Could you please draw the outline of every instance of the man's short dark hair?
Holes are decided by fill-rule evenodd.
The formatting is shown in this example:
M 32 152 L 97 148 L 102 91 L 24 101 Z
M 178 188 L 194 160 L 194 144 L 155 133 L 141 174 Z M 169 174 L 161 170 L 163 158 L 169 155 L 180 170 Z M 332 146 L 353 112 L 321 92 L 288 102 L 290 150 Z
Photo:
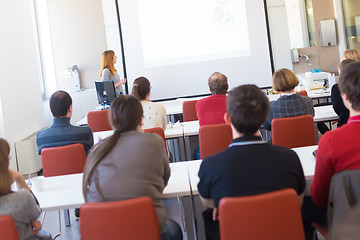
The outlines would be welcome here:
M 357 111 L 360 111 L 360 62 L 355 61 L 346 65 L 345 65 L 341 72 L 339 79 L 339 87 L 342 94 L 346 94 L 351 104 L 353 109 Z
M 237 87 L 230 91 L 227 100 L 227 111 L 230 117 L 232 123 L 238 132 L 243 134 L 246 136 L 252 136 L 258 130 L 268 117 L 269 109 L 269 101 L 264 92 L 255 85 L 249 85 L 242 85 Z
M 52 113 L 55 118 L 62 117 L 66 116 L 69 109 L 72 104 L 72 100 L 70 96 L 67 92 L 63 91 L 58 91 L 53 94 L 52 95 L 50 99 L 50 109 Z
M 208 84 L 210 89 L 210 92 L 214 95 L 218 95 L 222 94 L 222 95 L 226 94 L 226 93 L 228 89 L 228 80 L 226 76 L 225 75 L 218 72 L 214 72 L 209 78 L 208 80 Z

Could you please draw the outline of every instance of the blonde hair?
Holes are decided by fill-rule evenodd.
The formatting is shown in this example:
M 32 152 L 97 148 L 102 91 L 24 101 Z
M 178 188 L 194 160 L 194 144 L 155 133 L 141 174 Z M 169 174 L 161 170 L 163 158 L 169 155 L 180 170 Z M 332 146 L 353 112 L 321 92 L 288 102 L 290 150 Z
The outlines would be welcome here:
M 113 76 L 117 70 L 116 71 L 114 64 L 114 60 L 115 54 L 113 50 L 106 50 L 108 51 L 104 51 L 102 55 L 102 61 L 101 66 L 100 77 L 102 76 L 102 72 L 104 68 L 107 68 Z
M 10 148 L 8 142 L 4 139 L 0 138 L 0 196 L 5 195 L 11 192 L 11 185 L 13 181 L 8 169 L 9 167 L 9 156 Z
M 284 92 L 292 90 L 299 84 L 299 81 L 295 74 L 290 70 L 288 69 L 283 68 L 275 72 L 273 76 L 273 89 L 277 91 Z
M 349 49 L 345 51 L 344 52 L 344 58 L 347 59 L 352 59 L 356 61 L 360 61 L 360 51 L 359 51 L 355 49 Z

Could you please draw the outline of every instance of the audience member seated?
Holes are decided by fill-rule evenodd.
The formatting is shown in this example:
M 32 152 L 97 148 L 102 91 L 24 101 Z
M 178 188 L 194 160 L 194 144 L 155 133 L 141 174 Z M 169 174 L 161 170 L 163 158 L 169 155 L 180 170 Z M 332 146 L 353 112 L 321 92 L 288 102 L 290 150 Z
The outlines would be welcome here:
M 348 59 L 352 59 L 356 61 L 360 61 L 360 51 L 359 51 L 355 49 L 348 49 L 344 51 L 344 54 L 342 60 Z
M 54 117 L 53 121 L 53 125 L 49 128 L 44 130 L 39 131 L 37 135 L 37 143 L 39 154 L 41 154 L 41 150 L 44 148 L 61 146 L 68 145 L 76 143 L 81 143 L 84 147 L 87 154 L 89 150 L 93 145 L 93 135 L 92 130 L 88 127 L 82 127 L 74 126 L 70 124 L 70 119 L 72 115 L 72 100 L 70 96 L 67 92 L 63 91 L 57 91 L 51 96 L 50 101 L 50 109 Z
M 167 185 L 170 174 L 169 161 L 166 154 L 163 140 L 157 134 L 143 133 L 142 129 L 143 113 L 142 105 L 138 99 L 131 95 L 121 95 L 114 100 L 110 108 L 110 123 L 115 131 L 113 135 L 99 142 L 90 153 L 84 170 L 83 189 L 84 197 L 86 202 L 93 202 L 116 201 L 146 196 L 150 197 L 153 201 L 155 206 L 159 222 L 160 231 L 162 234 L 162 239 L 182 239 L 182 232 L 177 223 L 172 220 L 166 218 L 166 213 L 163 205 L 161 201 L 163 189 Z M 138 230 L 141 231 L 141 225 Z
M 349 111 L 345 106 L 341 97 L 341 96 L 338 84 L 334 84 L 331 90 L 331 100 L 333 107 L 334 110 L 339 117 L 338 122 L 338 127 L 339 127 L 347 123 L 349 116 Z M 339 74 L 341 74 L 341 70 L 345 67 L 344 66 L 350 63 L 355 62 L 355 60 L 349 58 L 342 61 L 339 68 Z
M 143 108 L 144 114 L 143 125 L 143 129 L 145 129 L 157 127 L 161 127 L 165 132 L 167 124 L 167 116 L 165 108 L 161 103 L 155 103 L 150 101 L 151 88 L 150 83 L 148 79 L 144 77 L 140 77 L 134 80 L 134 84 L 132 90 L 132 95 L 136 96 L 141 102 Z
M 270 112 L 269 116 L 267 120 L 263 125 L 265 129 L 271 131 L 271 123 L 274 118 L 279 118 L 292 117 L 304 115 L 309 114 L 314 116 L 314 109 L 312 99 L 306 96 L 302 96 L 293 89 L 299 84 L 299 80 L 293 72 L 287 69 L 280 69 L 274 73 L 273 78 L 273 89 L 277 91 L 281 92 L 281 97 L 275 101 L 272 102 L 270 106 Z
M 120 77 L 115 68 L 114 64 L 115 64 L 117 60 L 117 56 L 116 56 L 114 51 L 112 50 L 108 50 L 103 52 L 102 57 L 101 67 L 100 76 L 102 80 L 103 81 L 107 80 L 108 81 L 113 81 L 114 83 L 115 90 L 117 95 L 124 94 L 124 91 L 122 85 L 126 82 L 125 78 L 120 80 Z
M 224 115 L 226 111 L 226 93 L 228 89 L 228 81 L 226 75 L 216 72 L 209 77 L 208 82 L 209 89 L 212 94 L 212 96 L 207 97 L 198 101 L 196 105 L 196 110 L 199 121 L 200 126 L 214 124 L 218 124 L 225 123 L 224 119 Z
M 41 230 L 42 226 L 39 220 L 37 220 L 40 215 L 41 211 L 40 207 L 39 207 L 35 198 L 31 192 L 22 175 L 18 172 L 9 168 L 9 157 L 10 147 L 6 140 L 0 138 L 0 211 L 0 215 L 10 215 L 14 220 L 18 233 L 20 239 L 30 239 L 34 240 L 39 239 L 45 240 L 52 239 L 49 233 Z M 18 191 L 14 193 L 11 189 L 11 186 L 14 181 L 17 185 Z
M 260 194 L 287 188 L 292 188 L 298 193 L 300 202 L 301 202 L 305 186 L 305 180 L 303 170 L 297 154 L 291 150 L 286 148 L 269 144 L 263 141 L 257 134 L 258 130 L 266 119 L 269 111 L 269 102 L 267 97 L 259 88 L 254 85 L 242 85 L 232 90 L 229 94 L 227 100 L 227 113 L 225 113 L 225 121 L 231 126 L 234 139 L 227 149 L 215 155 L 205 158 L 200 167 L 199 174 L 200 180 L 198 184 L 198 189 L 203 205 L 208 209 L 203 212 L 205 224 L 207 239 L 219 239 L 219 229 L 217 219 L 217 211 L 219 202 L 222 197 L 245 196 Z
M 302 210 L 305 232 L 307 239 L 311 239 L 313 231 L 311 226 L 311 222 L 316 222 L 323 226 L 326 226 L 326 207 L 328 200 L 329 189 L 332 176 L 341 171 L 355 169 L 360 169 L 360 143 L 359 139 L 360 133 L 360 62 L 354 62 L 346 65 L 341 71 L 339 82 L 340 93 L 345 106 L 350 112 L 349 122 L 341 127 L 324 134 L 320 140 L 316 156 L 316 162 L 315 173 L 311 185 L 311 196 L 305 196 L 304 203 Z

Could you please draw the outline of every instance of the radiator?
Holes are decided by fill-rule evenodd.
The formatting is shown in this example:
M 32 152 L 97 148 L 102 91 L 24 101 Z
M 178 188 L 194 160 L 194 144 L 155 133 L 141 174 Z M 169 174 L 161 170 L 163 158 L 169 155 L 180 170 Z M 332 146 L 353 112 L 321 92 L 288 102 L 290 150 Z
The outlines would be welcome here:
M 39 130 L 29 135 L 20 140 L 15 142 L 15 144 L 16 160 L 19 172 L 23 175 L 29 174 L 33 173 L 38 172 L 42 169 L 41 158 L 38 152 L 36 141 L 36 136 L 38 132 L 40 129 Z

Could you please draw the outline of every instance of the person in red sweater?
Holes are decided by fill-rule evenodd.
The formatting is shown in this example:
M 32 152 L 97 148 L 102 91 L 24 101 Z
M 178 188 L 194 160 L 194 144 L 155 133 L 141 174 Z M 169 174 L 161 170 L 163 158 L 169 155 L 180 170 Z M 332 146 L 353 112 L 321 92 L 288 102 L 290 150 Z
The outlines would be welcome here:
M 326 222 L 326 206 L 328 202 L 328 197 L 332 175 L 345 170 L 360 169 L 360 143 L 359 139 L 360 133 L 360 62 L 353 62 L 344 67 L 340 75 L 339 84 L 340 91 L 345 107 L 349 109 L 350 115 L 348 122 L 339 128 L 324 134 L 320 140 L 316 156 L 316 162 L 315 173 L 311 185 L 311 198 L 304 199 L 303 212 L 303 216 L 308 222 L 314 221 L 321 224 Z M 313 213 L 318 213 L 314 219 Z
M 210 76 L 208 80 L 208 84 L 210 91 L 212 95 L 208 97 L 198 101 L 196 105 L 196 110 L 199 121 L 200 126 L 214 124 L 218 124 L 225 123 L 224 116 L 226 109 L 226 100 L 227 98 L 226 93 L 228 89 L 228 83 L 226 75 L 216 72 Z

